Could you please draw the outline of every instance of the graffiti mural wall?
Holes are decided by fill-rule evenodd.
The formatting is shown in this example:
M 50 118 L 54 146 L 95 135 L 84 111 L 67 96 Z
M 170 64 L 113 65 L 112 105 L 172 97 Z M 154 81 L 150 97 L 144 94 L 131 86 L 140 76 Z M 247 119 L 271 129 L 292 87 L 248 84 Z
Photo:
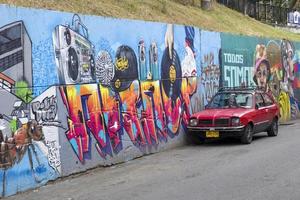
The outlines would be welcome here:
M 83 166 L 87 168 L 101 164 L 105 165 L 114 163 L 131 158 L 159 151 L 171 145 L 177 144 L 184 139 L 182 134 L 192 113 L 191 104 L 191 98 L 195 94 L 197 86 L 197 71 L 200 66 L 199 46 L 200 30 L 193 27 L 153 23 L 149 24 L 155 31 L 150 34 L 141 24 L 142 22 L 132 22 L 124 26 L 120 20 L 106 19 L 108 22 L 95 21 L 96 25 L 106 30 L 111 30 L 111 25 L 116 24 L 118 32 L 97 32 L 97 38 L 90 30 L 88 38 L 95 38 L 92 44 L 99 44 L 93 47 L 94 55 L 87 57 L 89 71 L 93 72 L 94 78 L 84 81 L 85 84 L 77 84 L 69 80 L 59 87 L 59 93 L 65 112 L 59 119 L 67 118 L 65 126 L 68 130 L 62 133 L 69 143 L 64 147 L 73 150 L 74 160 L 62 167 L 64 174 L 72 173 Z M 62 54 L 55 50 L 58 60 L 66 60 L 64 67 L 73 70 L 75 63 L 76 69 L 83 70 L 80 63 L 79 54 L 69 59 L 61 58 Z M 141 27 L 138 32 L 133 32 L 134 27 Z M 58 69 L 61 70 L 61 62 L 56 62 Z M 53 42 L 55 47 L 58 42 L 55 36 Z M 83 83 L 80 78 L 76 79 L 77 83 Z M 76 57 L 74 62 L 67 63 Z M 65 40 L 69 37 L 60 37 Z M 56 28 L 54 34 L 58 35 Z M 76 77 L 81 75 L 76 72 Z
M 299 78 L 298 67 L 299 63 L 298 54 L 299 50 L 294 46 L 299 44 L 285 39 L 279 40 L 271 40 L 264 38 L 258 38 L 232 35 L 228 34 L 221 34 L 222 48 L 221 54 L 222 58 L 222 85 L 227 86 L 240 86 L 244 85 L 249 86 L 258 86 L 263 88 L 271 94 L 280 106 L 281 123 L 299 117 L 299 102 L 300 98 L 299 93 Z
M 221 75 L 220 62 L 219 54 L 221 49 L 221 40 L 220 33 L 214 32 L 205 31 L 201 30 L 200 35 L 200 51 L 197 56 L 200 57 L 200 61 L 201 63 L 197 65 L 197 71 L 199 72 L 197 78 L 197 85 L 196 94 L 192 98 L 192 102 L 191 106 L 194 113 L 203 110 L 208 103 L 216 92 L 218 91 L 222 77 Z M 213 40 L 210 38 L 214 38 Z
M 196 94 L 198 86 L 197 75 L 201 71 L 200 38 L 200 30 L 195 27 L 156 23 L 147 23 L 140 21 L 132 21 L 47 11 L 47 24 L 43 22 L 45 11 L 33 9 L 17 8 L 18 12 L 10 7 L 2 5 L 0 9 L 5 16 L 0 25 L 6 28 L 8 24 L 20 22 L 24 30 L 24 35 L 30 39 L 30 48 L 25 49 L 31 62 L 26 65 L 32 75 L 27 79 L 25 72 L 17 77 L 5 72 L 11 67 L 6 64 L 1 65 L 2 89 L 3 97 L 0 102 L 5 105 L 0 111 L 4 117 L 2 134 L 5 142 L 7 135 L 13 135 L 19 129 L 34 123 L 43 135 L 40 140 L 39 151 L 37 155 L 41 154 L 47 162 L 46 173 L 54 173 L 45 181 L 100 165 L 107 165 L 132 159 L 142 155 L 156 152 L 180 144 L 184 142 L 184 133 L 189 117 L 193 112 L 191 104 L 192 97 Z M 11 43 L 16 42 L 14 38 L 15 32 L 10 30 L 4 32 L 1 42 L 1 48 L 9 47 Z M 16 85 L 19 79 L 24 82 L 30 79 L 30 84 Z M 19 73 L 17 66 L 10 71 Z M 16 95 L 15 90 L 21 90 L 21 95 Z M 3 192 L 3 197 L 10 194 Z M 35 31 L 38 26 L 40 31 Z M 29 152 L 35 152 L 29 148 Z M 13 141 L 12 146 L 17 142 Z
M 58 137 L 58 131 L 52 128 L 54 127 L 48 128 L 43 122 L 51 119 L 49 118 L 57 119 L 54 113 L 50 111 L 52 106 L 56 106 L 55 101 L 48 100 L 46 96 L 50 96 L 54 97 L 56 94 L 55 86 L 53 88 L 46 91 L 43 94 L 32 101 L 32 110 L 30 107 L 24 100 L 17 97 L 13 94 L 5 90 L 1 92 L 1 106 L 7 106 L 11 109 L 9 113 L 1 112 L 0 119 L 0 161 L 1 187 L 0 185 L 1 196 L 8 196 L 20 191 L 24 191 L 31 188 L 35 188 L 39 186 L 44 185 L 47 181 L 56 179 L 59 175 L 60 171 L 58 167 L 60 166 L 59 154 L 57 146 L 58 140 L 51 140 L 51 138 Z M 5 102 L 3 98 L 8 99 L 14 99 L 10 102 Z M 55 141 L 56 147 L 51 142 Z M 43 97 L 47 100 L 42 101 Z
M 59 177 L 86 170 L 99 165 L 109 165 L 121 162 L 176 146 L 184 143 L 185 130 L 191 114 L 203 109 L 221 86 L 262 86 L 273 95 L 281 109 L 281 120 L 285 121 L 296 118 L 299 114 L 300 86 L 300 43 L 283 40 L 271 40 L 260 38 L 239 36 L 201 30 L 197 27 L 101 17 L 0 5 L 1 20 L 0 27 L 0 174 L 3 178 L 0 187 L 1 196 L 8 196 L 31 188 L 35 188 Z

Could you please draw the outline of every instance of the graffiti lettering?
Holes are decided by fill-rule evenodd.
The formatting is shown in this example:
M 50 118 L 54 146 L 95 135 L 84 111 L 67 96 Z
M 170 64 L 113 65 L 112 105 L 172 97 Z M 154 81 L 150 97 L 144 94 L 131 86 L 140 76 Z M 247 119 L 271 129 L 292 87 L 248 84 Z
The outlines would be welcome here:
M 244 60 L 243 55 L 233 54 L 228 53 L 224 53 L 225 62 L 227 63 L 231 63 L 242 64 L 244 63 Z
M 57 113 L 57 99 L 54 95 L 50 97 L 47 97 L 40 102 L 39 101 L 35 102 L 32 103 L 32 110 L 36 120 L 39 122 L 49 122 L 54 121 Z
M 184 99 L 178 98 L 176 102 L 177 113 L 169 115 L 173 117 L 169 119 L 170 126 L 166 126 L 166 116 L 165 118 L 166 107 L 169 108 L 168 112 L 171 112 L 171 105 L 161 101 L 161 95 L 160 86 L 158 81 L 150 82 L 142 82 L 140 86 L 138 81 L 134 81 L 127 90 L 120 92 L 115 92 L 100 85 L 95 84 L 61 87 L 60 92 L 69 114 L 68 119 L 69 130 L 65 133 L 79 159 L 83 164 L 90 151 L 91 134 L 96 140 L 96 147 L 101 157 L 106 158 L 106 155 L 112 155 L 113 152 L 117 154 L 122 148 L 123 133 L 127 134 L 129 138 L 135 146 L 141 149 L 147 146 L 157 145 L 160 140 L 167 141 L 168 136 L 167 132 L 171 133 L 172 138 L 180 126 L 181 117 L 178 113 L 181 112 L 182 103 L 185 103 L 183 112 L 189 117 L 190 98 L 195 90 L 195 81 L 190 80 L 182 89 L 182 94 L 187 94 Z M 167 100 L 171 99 L 166 97 Z
M 116 62 L 116 66 L 117 70 L 123 71 L 127 69 L 128 67 L 128 60 L 125 58 L 119 58 Z
M 59 154 L 57 146 L 56 141 L 46 141 L 46 145 L 48 148 L 48 157 L 49 165 L 54 169 L 58 171 L 58 168 L 61 164 L 60 159 L 59 161 L 58 154 Z
M 253 81 L 252 82 L 253 73 L 250 67 L 229 66 L 224 66 L 224 75 L 225 85 L 230 87 L 234 87 L 242 85 L 248 85 L 248 86 L 252 85 Z

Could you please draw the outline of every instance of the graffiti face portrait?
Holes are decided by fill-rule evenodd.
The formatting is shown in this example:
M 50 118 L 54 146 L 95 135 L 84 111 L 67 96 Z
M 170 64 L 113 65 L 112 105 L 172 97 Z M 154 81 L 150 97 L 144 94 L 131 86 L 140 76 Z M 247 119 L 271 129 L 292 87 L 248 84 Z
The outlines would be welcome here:
M 291 42 L 287 40 L 283 40 L 281 43 L 281 60 L 283 67 L 284 71 L 283 72 L 284 77 L 283 77 L 285 82 L 286 82 L 287 84 L 288 80 L 293 80 L 294 78 L 294 72 L 293 59 L 295 50 L 294 46 Z
M 257 85 L 257 86 L 261 87 L 266 88 L 267 84 L 269 80 L 270 74 L 270 65 L 268 61 L 266 60 L 261 60 L 263 61 L 258 61 L 257 66 L 254 77 L 254 81 Z

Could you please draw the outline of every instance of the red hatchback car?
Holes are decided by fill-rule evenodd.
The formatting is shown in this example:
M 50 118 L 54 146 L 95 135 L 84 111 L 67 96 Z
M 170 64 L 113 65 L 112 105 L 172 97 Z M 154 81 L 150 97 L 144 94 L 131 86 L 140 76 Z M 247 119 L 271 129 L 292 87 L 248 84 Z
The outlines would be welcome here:
M 279 108 L 277 104 L 274 101 L 272 97 L 262 90 L 257 88 L 244 88 L 240 87 L 238 88 L 221 88 L 208 104 L 204 110 L 194 114 L 189 118 L 188 132 L 188 136 L 194 143 L 201 143 L 207 139 L 212 139 L 230 137 L 235 137 L 240 138 L 243 144 L 249 144 L 252 142 L 253 134 L 260 132 L 266 131 L 269 136 L 277 136 L 278 132 Z

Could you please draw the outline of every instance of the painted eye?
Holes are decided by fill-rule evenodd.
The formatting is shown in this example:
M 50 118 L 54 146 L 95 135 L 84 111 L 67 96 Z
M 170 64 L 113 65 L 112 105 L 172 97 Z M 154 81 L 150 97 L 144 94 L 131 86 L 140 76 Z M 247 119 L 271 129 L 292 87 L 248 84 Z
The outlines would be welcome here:
M 260 70 L 258 73 L 257 71 L 257 75 L 259 79 L 260 78 L 262 74 Z

